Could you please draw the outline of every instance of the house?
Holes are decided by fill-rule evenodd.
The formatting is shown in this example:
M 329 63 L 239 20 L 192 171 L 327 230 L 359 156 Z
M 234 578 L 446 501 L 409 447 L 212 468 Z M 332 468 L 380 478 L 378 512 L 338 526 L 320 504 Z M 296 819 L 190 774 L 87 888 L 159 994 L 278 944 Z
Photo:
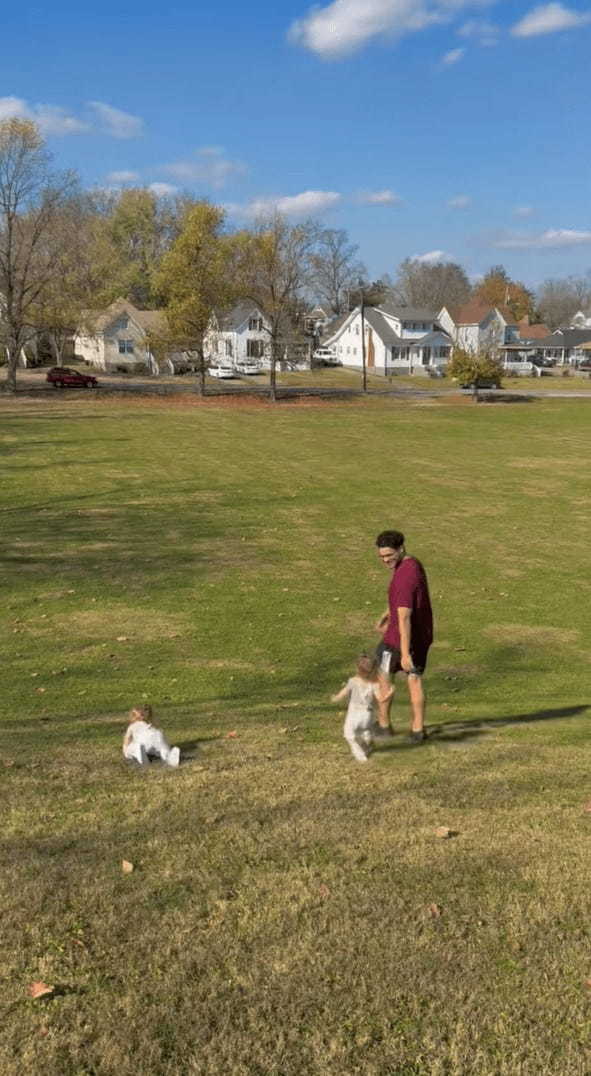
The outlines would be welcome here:
M 401 373 L 430 373 L 445 366 L 449 360 L 452 344 L 450 337 L 440 326 L 432 311 L 395 305 L 387 301 L 379 306 L 364 306 L 363 315 L 359 306 L 330 325 L 322 341 L 322 346 L 330 347 L 344 366 L 359 368 L 363 366 L 362 343 L 362 319 L 365 326 L 366 369 L 378 374 L 387 375 Z
M 334 319 L 334 314 L 329 310 L 317 303 L 304 317 L 304 327 L 306 334 L 318 337 L 327 330 L 330 324 Z
M 538 339 L 542 339 L 551 334 L 551 329 L 543 323 L 531 323 L 527 315 L 518 321 L 518 325 L 519 335 L 522 340 L 531 341 Z
M 544 338 L 533 341 L 537 355 L 554 360 L 559 365 L 576 366 L 584 360 L 589 353 L 582 346 L 590 342 L 591 336 L 591 329 L 558 329 Z
M 269 324 L 260 308 L 254 303 L 244 299 L 226 312 L 215 311 L 212 315 L 209 327 L 204 340 L 204 353 L 208 362 L 219 362 L 230 365 L 236 365 L 246 360 L 254 360 L 265 366 L 270 365 L 270 349 Z
M 579 310 L 572 317 L 568 328 L 575 329 L 587 329 L 591 328 L 591 313 L 588 309 L 585 313 L 583 310 Z
M 444 306 L 439 312 L 437 319 L 459 348 L 472 353 L 488 352 L 497 353 L 505 345 L 519 341 L 519 329 L 517 321 L 509 309 L 503 305 L 494 306 L 478 298 L 473 298 L 461 306 L 454 308 Z
M 162 332 L 165 327 L 165 318 L 162 311 L 139 310 L 128 300 L 119 297 L 104 312 L 87 316 L 85 326 L 78 329 L 74 337 L 74 352 L 89 365 L 105 372 L 118 369 L 131 372 L 145 366 L 151 373 L 159 373 L 158 366 L 149 346 L 149 334 Z

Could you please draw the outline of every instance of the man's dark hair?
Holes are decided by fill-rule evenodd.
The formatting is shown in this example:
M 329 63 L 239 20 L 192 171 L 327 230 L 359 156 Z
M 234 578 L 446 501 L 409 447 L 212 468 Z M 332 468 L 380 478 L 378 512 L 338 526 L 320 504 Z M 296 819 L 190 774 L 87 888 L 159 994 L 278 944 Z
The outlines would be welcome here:
M 387 547 L 397 550 L 403 546 L 405 541 L 404 536 L 402 533 L 396 530 L 387 530 L 379 534 L 376 540 L 376 547 L 381 548 Z

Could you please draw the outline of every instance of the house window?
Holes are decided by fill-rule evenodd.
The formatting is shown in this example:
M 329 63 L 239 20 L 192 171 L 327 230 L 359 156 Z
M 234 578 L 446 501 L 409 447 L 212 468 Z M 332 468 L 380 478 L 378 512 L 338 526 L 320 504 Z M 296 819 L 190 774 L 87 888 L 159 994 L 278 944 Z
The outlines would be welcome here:
M 249 331 L 262 331 L 263 327 L 262 319 L 259 317 L 251 317 L 248 323 L 248 327 Z
M 120 354 L 134 354 L 134 343 L 133 339 L 118 339 L 118 349 Z
M 259 339 L 248 339 L 246 343 L 246 353 L 248 358 L 262 359 L 264 355 L 264 341 Z

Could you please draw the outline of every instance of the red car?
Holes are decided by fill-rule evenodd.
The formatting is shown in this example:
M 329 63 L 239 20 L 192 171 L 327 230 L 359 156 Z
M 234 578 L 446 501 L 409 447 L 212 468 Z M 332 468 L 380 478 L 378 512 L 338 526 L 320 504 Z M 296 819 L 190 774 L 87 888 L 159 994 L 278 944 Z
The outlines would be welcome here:
M 48 371 L 46 378 L 47 382 L 54 385 L 55 388 L 64 387 L 86 387 L 91 388 L 97 386 L 97 380 L 94 376 L 85 374 L 66 367 L 54 367 Z

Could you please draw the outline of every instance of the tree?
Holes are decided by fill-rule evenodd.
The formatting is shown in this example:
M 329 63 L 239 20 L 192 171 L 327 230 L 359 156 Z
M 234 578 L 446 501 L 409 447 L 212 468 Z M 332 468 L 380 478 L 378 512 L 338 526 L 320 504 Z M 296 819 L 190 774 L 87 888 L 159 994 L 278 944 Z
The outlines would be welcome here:
M 339 315 L 348 309 L 348 294 L 365 274 L 365 268 L 356 258 L 358 247 L 350 243 L 346 231 L 335 229 L 323 229 L 318 233 L 316 248 L 310 256 L 310 267 L 309 282 L 319 300 L 326 304 L 334 315 Z
M 532 317 L 535 311 L 535 301 L 532 292 L 527 289 L 523 283 L 511 280 L 507 272 L 502 265 L 492 266 L 474 290 L 474 295 L 493 306 L 507 306 L 517 321 L 527 316 Z
M 52 230 L 57 215 L 75 188 L 76 180 L 72 173 L 53 173 L 50 168 L 50 159 L 37 126 L 30 121 L 13 118 L 0 122 L 0 291 L 2 306 L 2 333 L 7 355 L 7 388 L 16 391 L 16 370 L 21 351 L 35 333 L 35 315 L 51 281 L 55 276 L 55 263 L 63 242 Z
M 278 212 L 261 219 L 252 230 L 243 232 L 237 237 L 238 249 L 238 276 L 240 293 L 255 302 L 264 315 L 270 346 L 270 397 L 276 401 L 276 374 L 277 364 L 285 354 L 292 331 L 294 311 L 309 280 L 311 258 L 317 233 L 316 225 L 310 222 L 291 224 Z
M 586 312 L 591 304 L 591 273 L 580 277 L 570 276 L 566 278 L 548 279 L 540 286 L 537 295 L 537 305 L 541 317 L 552 329 L 568 324 L 576 312 L 581 309 Z
M 109 243 L 105 244 L 93 198 L 85 194 L 76 194 L 70 198 L 56 211 L 47 234 L 48 253 L 53 253 L 53 270 L 30 315 L 38 334 L 47 335 L 55 363 L 61 367 L 66 346 L 75 332 L 82 327 L 92 333 L 94 310 L 100 310 L 114 299 L 113 284 L 117 284 L 117 264 L 114 250 Z
M 458 306 L 467 301 L 471 293 L 471 286 L 465 271 L 459 264 L 450 262 L 427 263 L 418 259 L 406 258 L 398 267 L 394 288 L 395 297 L 405 305 L 430 309 L 436 312 L 444 306 Z
M 196 352 L 198 357 L 199 386 L 201 394 L 205 394 L 205 375 L 207 367 L 204 352 L 204 340 L 214 308 L 225 307 L 232 299 L 234 274 L 232 270 L 234 241 L 223 232 L 224 214 L 222 209 L 204 201 L 196 203 L 187 211 L 181 233 L 164 256 L 154 279 L 156 288 L 165 296 L 168 331 L 166 339 L 151 341 L 158 351 L 164 346 Z
M 348 310 L 352 310 L 361 304 L 362 298 L 365 304 L 371 306 L 378 306 L 385 302 L 391 293 L 392 287 L 390 279 L 386 276 L 374 281 L 369 281 L 363 278 L 358 279 L 356 286 L 352 288 L 348 293 Z
M 482 382 L 493 381 L 500 388 L 503 371 L 502 362 L 487 352 L 473 352 L 458 347 L 454 347 L 447 371 L 448 375 L 458 380 L 461 385 L 467 385 L 472 387 L 474 400 L 479 399 L 479 390 L 482 386 Z

